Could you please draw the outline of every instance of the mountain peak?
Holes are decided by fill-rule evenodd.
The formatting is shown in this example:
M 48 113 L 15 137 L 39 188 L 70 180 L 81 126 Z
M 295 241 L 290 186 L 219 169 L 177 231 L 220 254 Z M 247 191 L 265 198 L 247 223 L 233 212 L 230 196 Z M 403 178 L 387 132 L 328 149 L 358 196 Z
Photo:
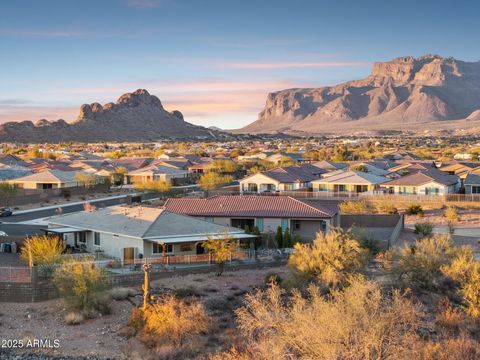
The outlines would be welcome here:
M 169 112 L 164 109 L 159 98 L 150 94 L 146 89 L 139 89 L 131 93 L 126 93 L 120 96 L 116 103 L 110 102 L 103 105 L 97 102 L 81 105 L 79 115 L 76 121 L 70 124 L 62 120 L 50 122 L 46 120 L 40 120 L 35 124 L 31 122 L 11 122 L 0 125 L 0 141 L 38 142 L 75 141 L 146 141 L 163 138 L 208 138 L 212 137 L 211 131 L 184 121 L 182 113 L 177 110 Z
M 437 55 L 428 54 L 416 58 L 412 56 L 404 56 L 387 61 L 374 63 L 371 74 L 366 78 L 326 87 L 309 89 L 290 89 L 268 94 L 265 109 L 260 113 L 257 121 L 238 131 L 255 133 L 264 132 L 317 133 L 373 129 L 411 129 L 416 126 L 420 128 L 427 123 L 439 127 L 447 125 L 446 120 L 466 119 L 469 115 L 480 108 L 480 62 L 467 62 Z

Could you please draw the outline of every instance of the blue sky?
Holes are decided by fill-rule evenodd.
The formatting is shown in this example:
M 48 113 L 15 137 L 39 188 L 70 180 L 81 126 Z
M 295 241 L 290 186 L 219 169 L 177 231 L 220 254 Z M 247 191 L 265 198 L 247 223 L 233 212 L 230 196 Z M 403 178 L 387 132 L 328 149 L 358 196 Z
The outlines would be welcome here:
M 285 88 L 322 86 L 367 76 L 374 61 L 385 61 L 398 56 L 433 53 L 470 61 L 480 61 L 478 16 L 480 5 L 473 1 L 356 1 L 210 0 L 30 0 L 0 0 L 0 122 L 11 120 L 64 119 L 68 121 L 74 120 L 82 103 L 115 101 L 121 94 L 143 87 L 159 97 L 167 110 L 177 109 L 183 112 L 187 121 L 203 125 L 236 128 L 254 121 L 263 107 L 267 93 Z

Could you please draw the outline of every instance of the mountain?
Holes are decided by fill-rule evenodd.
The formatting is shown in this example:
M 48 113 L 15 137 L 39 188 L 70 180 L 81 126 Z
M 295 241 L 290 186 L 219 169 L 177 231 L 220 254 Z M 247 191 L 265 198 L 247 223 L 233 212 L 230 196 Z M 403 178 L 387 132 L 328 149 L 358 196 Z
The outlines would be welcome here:
M 302 89 L 288 89 L 268 94 L 265 108 L 259 115 L 258 120 L 237 131 L 239 133 L 272 133 L 276 132 L 299 133 L 350 132 L 368 130 L 451 130 L 475 126 L 479 126 L 480 116 L 480 62 L 467 62 L 435 55 L 427 55 L 417 58 L 409 56 L 397 58 L 391 61 L 375 63 L 370 75 L 366 78 L 326 87 Z
M 184 121 L 182 113 L 176 110 L 171 112 L 166 111 L 157 97 L 149 94 L 147 90 L 140 89 L 132 93 L 127 93 L 121 96 L 116 103 L 108 103 L 103 106 L 99 103 L 85 104 L 81 106 L 78 118 L 70 124 L 63 120 L 49 121 L 44 119 L 37 121 L 34 125 L 33 121 L 9 122 L 0 125 L 0 141 L 7 142 L 29 142 L 33 143 L 46 142 L 75 141 L 87 142 L 104 141 L 149 141 L 164 138 L 210 138 L 215 137 L 215 132 L 200 126 L 193 125 Z

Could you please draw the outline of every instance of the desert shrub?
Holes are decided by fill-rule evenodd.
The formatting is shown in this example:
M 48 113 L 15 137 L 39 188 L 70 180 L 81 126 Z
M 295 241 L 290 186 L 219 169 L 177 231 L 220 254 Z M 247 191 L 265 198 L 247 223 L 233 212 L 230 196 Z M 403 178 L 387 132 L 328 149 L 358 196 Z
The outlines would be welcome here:
M 340 209 L 341 213 L 346 214 L 371 214 L 375 212 L 374 208 L 371 204 L 364 201 L 348 201 L 340 203 Z
M 415 234 L 419 234 L 422 237 L 426 237 L 431 236 L 433 232 L 434 226 L 432 223 L 428 222 L 422 222 L 420 223 L 416 223 L 414 226 L 414 232 Z
M 408 206 L 405 213 L 408 215 L 412 215 L 423 216 L 423 209 L 421 205 L 417 204 L 412 204 Z
M 454 233 L 454 229 L 455 223 L 459 221 L 459 216 L 456 208 L 452 206 L 448 206 L 445 211 L 444 215 L 447 221 L 447 225 L 449 233 L 452 234 Z
M 456 256 L 451 263 L 443 266 L 442 269 L 443 274 L 458 282 L 460 295 L 461 295 L 466 306 L 466 310 L 468 315 L 474 318 L 480 318 L 480 262 L 476 261 L 474 255 L 473 250 L 469 247 L 463 247 L 457 252 Z
M 280 284 L 282 283 L 282 279 L 276 272 L 270 271 L 265 275 L 264 282 L 267 286 L 268 285 L 273 282 L 273 283 Z
M 293 252 L 289 258 L 288 265 L 292 270 L 308 280 L 316 280 L 326 286 L 336 286 L 345 281 L 347 275 L 361 270 L 367 258 L 367 251 L 362 248 L 351 232 L 343 232 L 335 229 L 326 234 L 319 232 L 312 244 L 296 244 Z
M 220 234 L 215 237 L 209 236 L 207 241 L 203 242 L 203 247 L 210 253 L 214 255 L 215 262 L 217 263 L 218 269 L 217 275 L 221 275 L 224 270 L 224 264 L 230 259 L 231 253 L 237 249 L 236 242 L 230 234 L 224 233 L 225 234 Z
M 84 316 L 82 313 L 76 312 L 69 312 L 64 316 L 64 320 L 67 325 L 76 325 L 81 324 L 84 320 Z
M 142 315 L 135 309 L 135 321 L 131 319 L 131 323 L 139 327 L 144 336 L 143 339 L 150 342 L 155 341 L 154 345 L 171 344 L 178 346 L 182 346 L 185 340 L 208 330 L 209 319 L 205 312 L 204 308 L 197 302 L 187 302 L 172 295 L 165 295 L 156 302 L 143 310 L 143 320 L 138 319 Z
M 476 340 L 463 334 L 458 337 L 448 337 L 437 342 L 429 342 L 424 346 L 422 348 L 422 352 L 418 357 L 424 360 L 475 360 L 480 358 L 480 343 Z
M 283 247 L 286 248 L 291 248 L 292 246 L 292 238 L 291 233 L 288 227 L 287 227 L 283 235 Z
M 379 242 L 380 241 L 370 234 L 364 233 L 363 233 L 358 236 L 358 240 L 361 247 L 368 250 L 370 254 L 374 255 L 378 254 L 380 250 Z
M 136 295 L 136 291 L 134 289 L 130 288 L 121 287 L 118 287 L 114 288 L 109 291 L 109 295 L 113 300 L 120 301 L 125 300 Z
M 437 324 L 438 325 L 446 330 L 458 332 L 463 321 L 464 317 L 462 313 L 458 309 L 453 307 L 447 297 L 441 300 L 441 301 L 438 307 L 438 311 L 435 319 Z
M 22 247 L 20 256 L 22 260 L 28 263 L 31 259 L 33 265 L 51 265 L 59 262 L 61 258 L 61 255 L 64 249 L 64 242 L 57 236 L 42 236 L 34 235 L 24 242 L 24 246 Z
M 393 204 L 389 203 L 381 203 L 376 206 L 376 208 L 378 213 L 394 214 L 398 214 L 398 210 Z
M 297 292 L 287 300 L 283 291 L 276 285 L 271 286 L 268 290 L 246 295 L 245 305 L 236 311 L 240 330 L 247 342 L 245 350 L 233 351 L 221 358 L 240 359 L 281 359 L 285 358 L 306 359 L 373 359 L 406 358 L 412 355 L 418 337 L 416 333 L 422 312 L 421 307 L 395 290 L 390 297 L 383 295 L 378 285 L 355 277 L 344 291 L 334 290 L 329 297 L 322 296 L 319 288 L 311 284 L 306 298 Z
M 439 285 L 438 281 L 441 274 L 442 267 L 449 264 L 454 257 L 456 252 L 452 241 L 450 237 L 442 235 L 438 235 L 420 240 L 416 242 L 415 246 L 402 248 L 398 254 L 398 261 L 395 268 L 395 271 L 406 285 L 419 288 L 430 289 Z
M 195 296 L 200 296 L 199 292 L 194 288 L 192 287 L 185 287 L 183 288 L 177 288 L 173 290 L 175 295 L 179 298 L 183 298 Z
M 71 311 L 80 311 L 91 317 L 97 311 L 101 313 L 109 313 L 110 309 L 108 297 L 104 293 L 105 286 L 102 271 L 91 262 L 78 262 L 72 263 L 68 262 L 61 265 L 55 272 L 53 281 L 61 296 L 67 309 Z

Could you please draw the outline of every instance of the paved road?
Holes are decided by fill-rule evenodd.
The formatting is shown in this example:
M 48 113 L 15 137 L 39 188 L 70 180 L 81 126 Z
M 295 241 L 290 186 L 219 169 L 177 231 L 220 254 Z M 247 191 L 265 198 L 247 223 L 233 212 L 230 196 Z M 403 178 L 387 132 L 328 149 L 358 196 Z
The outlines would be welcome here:
M 11 217 L 0 218 L 0 222 L 2 221 L 7 223 L 16 222 L 22 222 L 51 216 L 56 215 L 55 212 L 56 208 L 41 209 L 26 213 L 16 214 L 14 213 Z M 126 197 L 121 198 L 107 199 L 92 200 L 88 200 L 88 202 L 97 206 L 98 207 L 104 207 L 116 205 L 121 204 L 125 202 Z M 61 205 L 63 214 L 75 212 L 83 210 L 83 204 L 74 204 L 70 205 Z M 146 200 L 159 196 L 156 194 L 151 194 L 147 193 L 142 195 L 142 200 Z
M 28 225 L 18 224 L 19 225 L 11 224 L 0 224 L 0 230 L 6 232 L 8 235 L 13 236 L 21 236 L 39 234 L 43 235 L 45 233 L 39 229 L 45 228 L 45 226 L 32 225 Z

